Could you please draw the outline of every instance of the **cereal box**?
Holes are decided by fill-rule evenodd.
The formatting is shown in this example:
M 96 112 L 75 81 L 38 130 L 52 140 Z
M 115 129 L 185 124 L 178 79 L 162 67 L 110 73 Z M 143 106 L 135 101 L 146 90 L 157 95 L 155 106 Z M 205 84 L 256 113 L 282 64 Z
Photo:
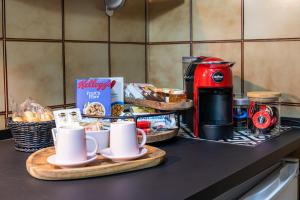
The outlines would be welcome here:
M 91 78 L 87 79 L 80 79 L 76 80 L 76 104 L 77 108 L 79 108 L 82 113 L 83 114 L 87 115 L 104 116 L 110 116 L 111 114 L 111 82 L 110 78 Z
M 112 77 L 111 79 L 110 77 L 111 83 L 111 115 L 114 116 L 120 116 L 124 109 L 124 78 L 122 77 Z

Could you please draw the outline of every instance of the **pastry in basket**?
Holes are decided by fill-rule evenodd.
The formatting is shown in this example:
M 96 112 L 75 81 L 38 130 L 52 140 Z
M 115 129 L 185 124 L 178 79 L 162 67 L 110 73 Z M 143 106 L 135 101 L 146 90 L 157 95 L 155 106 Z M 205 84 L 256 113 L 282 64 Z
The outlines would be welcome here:
M 45 108 L 33 100 L 29 98 L 23 102 L 23 103 L 18 106 L 16 105 L 13 112 L 12 119 L 15 122 L 43 122 L 55 120 L 54 119 L 52 112 L 49 108 Z
M 105 109 L 103 105 L 101 103 L 97 102 L 92 102 L 94 103 L 89 103 L 85 104 L 83 111 L 83 113 L 87 115 L 98 116 L 105 116 Z

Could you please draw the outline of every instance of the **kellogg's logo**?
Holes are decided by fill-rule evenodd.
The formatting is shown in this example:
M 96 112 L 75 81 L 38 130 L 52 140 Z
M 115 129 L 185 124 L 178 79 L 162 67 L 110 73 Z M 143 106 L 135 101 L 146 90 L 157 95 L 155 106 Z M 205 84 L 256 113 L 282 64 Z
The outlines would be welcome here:
M 95 88 L 99 91 L 100 90 L 104 90 L 108 87 L 113 87 L 112 83 L 109 81 L 102 83 L 97 82 L 97 79 L 89 79 L 87 80 L 82 80 L 78 82 L 77 87 L 79 89 L 91 88 Z

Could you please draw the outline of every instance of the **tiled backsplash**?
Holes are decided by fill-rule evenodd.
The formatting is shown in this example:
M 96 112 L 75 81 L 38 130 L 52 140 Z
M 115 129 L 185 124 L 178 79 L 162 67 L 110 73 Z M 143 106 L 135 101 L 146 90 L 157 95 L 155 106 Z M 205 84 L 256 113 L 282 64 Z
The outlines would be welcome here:
M 235 92 L 239 93 L 251 90 L 275 90 L 283 92 L 284 105 L 282 109 L 283 116 L 300 117 L 300 91 L 297 86 L 300 69 L 298 58 L 300 51 L 300 1 L 293 0 L 284 2 L 277 0 L 133 0 L 127 0 L 125 6 L 117 11 L 111 18 L 106 15 L 104 9 L 104 0 L 53 0 L 49 1 L 31 0 L 1 0 L 2 4 L 1 12 L 5 18 L 1 18 L 0 35 L 0 74 L 0 130 L 4 125 L 4 117 L 9 115 L 9 102 L 13 100 L 19 103 L 29 96 L 35 99 L 44 105 L 59 107 L 69 106 L 74 103 L 75 79 L 83 77 L 124 76 L 127 82 L 142 82 L 147 81 L 161 87 L 182 87 L 182 70 L 181 57 L 203 55 L 220 57 L 237 63 L 233 68 Z
M 236 62 L 233 68 L 234 80 L 234 92 L 239 93 L 246 92 L 250 90 L 271 90 L 283 92 L 282 116 L 300 117 L 300 92 L 299 87 L 300 65 L 297 61 L 300 53 L 300 1 L 294 0 L 283 2 L 279 0 L 159 0 L 149 0 L 148 5 L 148 16 L 147 20 L 148 32 L 148 81 L 162 87 L 182 87 L 181 56 L 214 56 L 223 58 L 227 60 Z
M 111 18 L 105 14 L 104 0 L 53 0 L 49 1 L 33 0 L 1 0 L 2 6 L 0 10 L 6 18 L 1 19 L 4 29 L 0 25 L 0 35 L 1 39 L 0 46 L 0 129 L 4 127 L 4 117 L 9 115 L 10 108 L 9 104 L 13 101 L 20 103 L 27 97 L 32 97 L 45 106 L 64 107 L 74 103 L 75 89 L 75 78 L 88 77 L 124 76 L 126 81 L 135 81 L 144 82 L 146 78 L 145 45 L 146 33 L 145 35 L 146 21 L 145 10 L 146 2 L 142 0 L 128 0 L 123 8 L 115 12 Z

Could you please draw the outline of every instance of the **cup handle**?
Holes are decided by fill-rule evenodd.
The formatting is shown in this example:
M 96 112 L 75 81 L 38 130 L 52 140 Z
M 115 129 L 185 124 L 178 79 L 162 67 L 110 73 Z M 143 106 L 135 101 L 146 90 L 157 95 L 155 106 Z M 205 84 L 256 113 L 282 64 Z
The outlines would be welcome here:
M 56 141 L 57 128 L 53 128 L 51 129 L 53 141 L 54 142 L 54 146 L 56 149 L 56 143 L 57 139 Z
M 96 155 L 96 154 L 98 150 L 98 144 L 95 138 L 94 138 L 90 136 L 86 136 L 86 140 L 91 140 L 94 144 L 95 145 L 95 149 L 92 151 L 91 152 L 87 152 L 87 156 L 92 156 Z
M 142 135 L 142 141 L 139 145 L 139 148 L 142 148 L 146 143 L 147 137 L 145 132 L 141 129 L 137 128 L 137 131 L 141 133 Z

